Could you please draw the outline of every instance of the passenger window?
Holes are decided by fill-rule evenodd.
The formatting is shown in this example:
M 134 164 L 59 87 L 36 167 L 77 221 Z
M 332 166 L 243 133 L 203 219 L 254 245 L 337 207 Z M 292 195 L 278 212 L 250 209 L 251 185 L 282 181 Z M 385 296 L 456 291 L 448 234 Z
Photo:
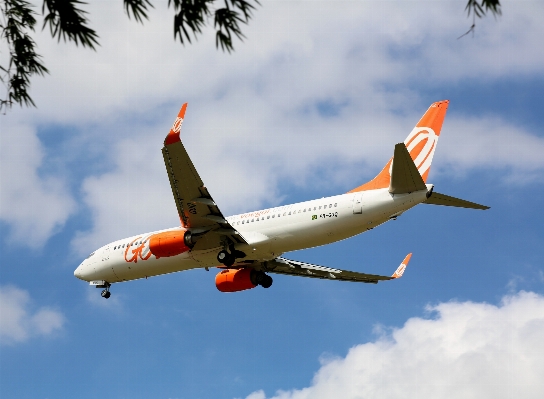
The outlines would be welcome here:
M 322 206 L 319 206 L 319 210 L 323 209 L 322 208 Z
M 275 215 L 272 215 L 272 218 L 275 218 Z
M 332 208 L 332 204 L 329 204 L 329 209 Z
M 254 222 L 254 219 L 252 219 L 251 222 Z
M 242 221 L 242 224 L 245 224 L 245 221 Z
M 303 212 L 306 212 L 306 208 L 304 208 Z
M 270 216 L 267 216 L 267 219 L 270 219 Z
M 335 202 L 334 207 L 337 207 L 337 203 L 336 204 Z
M 288 215 L 291 215 L 291 212 L 289 212 Z

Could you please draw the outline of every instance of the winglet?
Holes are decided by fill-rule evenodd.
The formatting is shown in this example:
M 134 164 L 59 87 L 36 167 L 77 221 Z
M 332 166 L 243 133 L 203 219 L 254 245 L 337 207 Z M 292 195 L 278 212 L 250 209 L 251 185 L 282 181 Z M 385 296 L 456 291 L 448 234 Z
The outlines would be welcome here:
M 166 137 L 164 143 L 165 146 L 181 141 L 180 138 L 180 132 L 185 114 L 188 103 L 184 103 L 181 108 L 175 121 L 169 133 Z
M 391 277 L 392 278 L 394 279 L 399 278 L 402 276 L 410 260 L 412 255 L 412 253 L 409 253 L 404 259 L 397 269 L 396 270 Z

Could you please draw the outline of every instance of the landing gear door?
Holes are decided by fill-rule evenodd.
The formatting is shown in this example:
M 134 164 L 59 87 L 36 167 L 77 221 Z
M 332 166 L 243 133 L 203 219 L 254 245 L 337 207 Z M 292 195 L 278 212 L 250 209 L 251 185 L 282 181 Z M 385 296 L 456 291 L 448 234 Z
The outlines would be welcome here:
M 353 199 L 353 214 L 362 214 L 363 202 L 363 192 L 358 192 L 354 194 Z

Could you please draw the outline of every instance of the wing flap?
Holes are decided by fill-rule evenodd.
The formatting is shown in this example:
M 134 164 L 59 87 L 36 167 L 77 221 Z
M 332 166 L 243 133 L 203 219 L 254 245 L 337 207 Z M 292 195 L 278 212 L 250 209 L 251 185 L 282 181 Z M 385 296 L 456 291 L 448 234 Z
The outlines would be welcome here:
M 291 260 L 279 257 L 271 261 L 264 262 L 250 266 L 272 273 L 322 279 L 369 283 L 376 284 L 380 281 L 385 281 L 399 278 L 403 273 L 410 259 L 411 255 L 410 253 L 403 261 L 392 276 L 385 276 L 369 274 L 332 268 L 298 261 Z

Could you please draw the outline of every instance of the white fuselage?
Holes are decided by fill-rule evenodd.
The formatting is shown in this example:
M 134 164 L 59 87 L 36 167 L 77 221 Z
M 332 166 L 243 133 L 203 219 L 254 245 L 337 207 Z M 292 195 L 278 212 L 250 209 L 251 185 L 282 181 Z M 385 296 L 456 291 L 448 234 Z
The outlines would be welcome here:
M 230 225 L 240 233 L 248 244 L 237 244 L 236 249 L 244 252 L 248 260 L 264 261 L 273 259 L 286 252 L 324 245 L 351 237 L 371 229 L 402 213 L 427 199 L 427 194 L 433 185 L 426 185 L 428 189 L 406 194 L 390 194 L 387 189 L 380 189 L 351 193 L 236 215 L 226 218 Z M 157 258 L 149 252 L 149 236 L 160 232 L 152 232 L 116 241 L 102 247 L 82 262 L 73 275 L 85 281 L 103 280 L 112 283 L 126 281 L 196 268 L 218 266 L 217 253 L 223 248 L 219 246 L 203 251 L 193 249 L 175 256 Z M 176 228 L 163 231 L 180 229 Z

